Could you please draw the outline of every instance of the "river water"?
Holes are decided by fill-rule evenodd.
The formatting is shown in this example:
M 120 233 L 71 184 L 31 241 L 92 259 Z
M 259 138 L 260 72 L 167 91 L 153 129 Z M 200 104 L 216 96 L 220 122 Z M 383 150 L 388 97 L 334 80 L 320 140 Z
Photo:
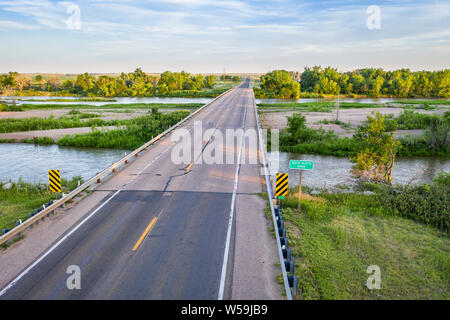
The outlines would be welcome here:
M 47 173 L 48 169 L 60 169 L 63 178 L 68 179 L 80 175 L 86 180 L 104 169 L 124 156 L 127 150 L 85 148 L 37 145 L 20 143 L 0 144 L 0 181 L 5 182 L 11 180 L 16 182 L 20 178 L 25 181 L 33 183 L 42 182 L 47 182 L 48 178 Z M 269 154 L 272 173 L 279 172 L 289 172 L 289 186 L 298 185 L 299 175 L 299 170 L 289 170 L 289 160 L 294 159 L 314 160 L 314 169 L 310 171 L 303 171 L 303 185 L 319 188 L 333 186 L 339 184 L 350 184 L 354 182 L 350 174 L 352 164 L 347 158 L 330 156 L 308 155 L 280 152 L 278 158 L 275 152 Z M 416 158 L 398 158 L 393 171 L 393 183 L 405 184 L 412 180 L 412 183 L 429 183 L 439 171 L 450 171 L 450 160 L 424 157 Z
M 0 144 L 0 181 L 5 182 L 11 180 L 18 181 L 20 177 L 24 181 L 32 183 L 48 183 L 48 170 L 53 169 L 60 170 L 62 178 L 69 180 L 74 176 L 82 176 L 85 181 L 106 168 L 124 156 L 126 151 L 113 149 L 102 149 L 63 147 L 56 145 L 44 146 L 21 143 L 7 143 L 5 144 Z
M 303 170 L 302 175 L 302 184 L 314 188 L 321 188 L 334 186 L 340 184 L 352 184 L 356 181 L 351 177 L 350 171 L 353 165 L 346 157 L 325 156 L 317 155 L 305 155 L 292 153 L 282 152 L 277 153 L 273 152 L 268 153 L 271 170 L 271 174 L 275 174 L 276 172 L 289 173 L 289 186 L 297 186 L 299 182 L 299 170 L 289 170 L 289 160 L 310 160 L 314 162 L 314 170 Z M 441 171 L 450 171 L 450 160 L 427 157 L 415 157 L 413 158 L 398 158 L 394 166 L 393 173 L 393 184 L 406 184 L 408 183 L 417 184 L 430 183 L 436 174 Z
M 60 147 L 56 145 L 46 146 L 37 146 L 30 144 L 0 144 L 0 181 L 17 180 L 21 177 L 23 180 L 34 183 L 47 181 L 47 169 L 60 169 L 63 177 L 69 179 L 80 174 L 84 179 L 88 179 L 125 155 L 125 150 L 118 150 Z M 339 184 L 348 184 L 354 182 L 350 175 L 352 164 L 347 158 L 329 156 L 307 155 L 302 155 L 287 153 L 280 153 L 278 158 L 274 153 L 269 153 L 271 160 L 271 167 L 278 172 L 290 172 L 290 185 L 298 185 L 298 170 L 289 171 L 289 159 L 306 159 L 315 161 L 315 168 L 311 171 L 303 171 L 303 184 L 313 187 L 327 187 Z M 393 183 L 421 183 L 430 182 L 438 171 L 450 171 L 450 160 L 422 157 L 424 158 L 406 158 L 398 159 L 393 170 Z M 29 103 L 40 104 L 44 103 L 63 104 L 79 104 L 96 105 L 124 103 L 201 103 L 205 104 L 213 99 L 207 98 L 191 98 L 123 97 L 115 98 L 117 102 L 78 102 L 79 97 L 38 97 L 17 97 L 16 103 Z M 330 101 L 334 100 L 314 99 L 284 100 L 276 99 L 257 99 L 257 103 L 297 102 Z M 341 99 L 340 101 L 367 103 L 383 103 L 392 101 L 395 99 Z M 22 100 L 31 99 L 54 99 L 57 98 L 71 99 L 75 102 L 28 102 Z M 11 99 L 14 97 L 0 97 L 0 99 Z
M 15 101 L 16 104 L 64 104 L 69 105 L 78 104 L 82 104 L 99 106 L 107 104 L 145 103 L 191 103 L 200 103 L 205 104 L 214 99 L 210 98 L 187 98 L 165 97 L 116 97 L 114 102 L 93 102 L 77 101 L 83 98 L 77 97 L 36 96 L 8 97 L 0 96 L 0 100 Z M 301 103 L 316 102 L 320 101 L 325 102 L 332 102 L 338 99 L 321 99 L 303 98 L 298 100 L 293 99 L 289 100 L 281 99 L 256 99 L 256 103 L 279 103 L 296 102 Z M 344 98 L 339 100 L 341 102 L 375 103 L 377 104 L 381 104 L 394 101 L 400 99 L 388 98 L 363 98 L 359 99 L 349 98 Z M 64 102 L 50 101 L 53 99 L 59 99 L 57 98 L 74 100 L 71 102 Z M 48 100 L 46 101 L 25 101 L 29 99 Z M 433 99 L 417 99 L 420 100 L 428 100 L 432 103 Z M 408 99 L 412 101 L 416 99 Z

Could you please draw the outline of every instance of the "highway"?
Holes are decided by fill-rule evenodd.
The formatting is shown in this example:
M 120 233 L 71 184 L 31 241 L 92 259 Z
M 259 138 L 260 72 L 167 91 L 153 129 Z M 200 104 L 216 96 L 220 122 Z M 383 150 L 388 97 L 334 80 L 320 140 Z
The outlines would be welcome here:
M 275 275 L 273 269 L 263 269 L 256 278 L 252 269 L 251 254 L 259 249 L 250 247 L 254 241 L 251 237 L 261 233 L 269 233 L 261 222 L 264 204 L 257 194 L 264 191 L 264 187 L 259 164 L 237 164 L 237 159 L 258 152 L 237 138 L 231 146 L 227 140 L 223 147 L 225 154 L 230 153 L 236 158 L 233 164 L 175 164 L 171 157 L 176 142 L 171 141 L 170 135 L 148 150 L 126 169 L 117 173 L 115 177 L 101 184 L 94 192 L 105 192 L 107 196 L 66 232 L 42 255 L 18 275 L 13 282 L 3 289 L 0 299 L 215 299 L 250 298 L 246 290 L 261 290 L 259 298 L 270 298 L 274 296 Z M 247 79 L 241 86 L 217 100 L 182 126 L 192 134 L 195 123 L 200 123 L 204 133 L 207 129 L 220 130 L 225 138 L 225 129 L 256 128 L 251 82 Z M 79 266 L 81 273 L 81 288 L 69 290 L 66 284 L 68 266 Z M 273 247 L 269 251 L 274 260 L 257 264 L 255 268 L 268 268 L 276 263 L 275 241 L 272 237 Z M 253 289 L 251 285 L 245 283 L 246 279 L 255 284 Z M 212 142 L 207 140 L 202 142 L 203 147 Z M 264 290 L 273 291 L 266 294 Z

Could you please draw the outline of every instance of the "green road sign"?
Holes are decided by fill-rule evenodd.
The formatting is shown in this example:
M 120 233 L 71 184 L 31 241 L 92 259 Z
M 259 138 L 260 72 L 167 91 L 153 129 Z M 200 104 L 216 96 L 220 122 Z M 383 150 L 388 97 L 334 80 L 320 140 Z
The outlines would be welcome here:
M 278 196 L 278 199 L 283 200 L 281 199 L 285 199 L 285 197 L 283 196 Z
M 305 160 L 290 160 L 289 168 L 292 169 L 311 170 L 312 170 L 314 166 L 314 162 L 313 161 Z

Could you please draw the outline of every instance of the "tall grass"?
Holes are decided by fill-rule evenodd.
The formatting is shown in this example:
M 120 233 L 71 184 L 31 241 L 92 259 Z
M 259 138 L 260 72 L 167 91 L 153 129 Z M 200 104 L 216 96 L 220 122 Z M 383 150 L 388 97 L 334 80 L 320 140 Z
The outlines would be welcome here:
M 17 119 L 14 118 L 0 119 L 0 133 L 19 132 L 25 131 L 58 129 L 82 127 L 101 126 L 115 126 L 127 124 L 131 120 L 115 120 L 89 119 L 86 121 L 81 121 L 81 117 L 76 116 L 55 118 L 52 115 L 48 118 L 43 118 L 33 117 Z
M 184 118 L 189 115 L 189 111 L 177 111 L 167 114 L 162 114 L 158 112 L 153 112 L 153 114 L 134 119 L 129 122 L 124 129 L 118 129 L 107 131 L 94 130 L 90 133 L 86 134 L 78 134 L 74 136 L 68 135 L 58 140 L 58 144 L 62 146 L 72 146 L 85 147 L 106 148 L 135 149 L 151 139 L 153 137 L 161 133 Z
M 130 109 L 150 109 L 155 108 L 164 109 L 168 108 L 173 109 L 195 109 L 205 105 L 200 103 L 139 103 L 126 103 L 106 104 L 100 105 L 78 104 L 47 104 L 43 103 L 41 104 L 22 104 L 21 107 L 28 110 L 35 109 L 49 110 L 58 109 L 121 109 L 125 108 Z
M 31 184 L 20 180 L 12 183 L 12 188 L 6 190 L 2 188 L 7 182 L 0 182 L 0 231 L 3 229 L 10 229 L 14 227 L 19 219 L 23 221 L 27 219 L 32 212 L 51 200 L 55 199 L 55 194 L 49 190 L 48 184 Z M 62 179 L 62 188 L 64 193 L 68 193 L 76 188 L 79 182 L 83 183 L 82 177 L 76 176 L 70 180 Z

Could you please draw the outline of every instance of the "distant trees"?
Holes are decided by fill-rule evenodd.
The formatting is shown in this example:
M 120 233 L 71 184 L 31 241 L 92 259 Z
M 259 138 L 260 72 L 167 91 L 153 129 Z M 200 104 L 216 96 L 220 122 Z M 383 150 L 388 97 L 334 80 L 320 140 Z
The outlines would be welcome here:
M 107 75 L 94 76 L 88 73 L 78 74 L 75 80 L 63 80 L 57 76 L 51 77 L 44 81 L 44 77 L 41 74 L 34 77 L 35 85 L 31 86 L 30 78 L 16 72 L 11 72 L 7 74 L 0 74 L 0 89 L 5 93 L 7 89 L 12 94 L 14 90 L 19 91 L 28 88 L 35 90 L 54 92 L 59 91 L 63 94 L 72 94 L 90 96 L 103 96 L 107 97 L 120 96 L 150 96 L 159 95 L 161 96 L 175 94 L 180 91 L 198 92 L 205 88 L 213 89 L 215 85 L 215 75 L 204 76 L 200 74 L 192 75 L 186 72 L 173 72 L 167 71 L 158 76 L 152 76 L 142 71 L 141 67 L 136 70 L 130 73 L 122 73 L 118 76 L 114 77 Z M 210 91 L 214 94 L 213 90 Z
M 0 86 L 1 86 L 3 90 L 10 89 L 10 88 L 15 86 L 16 84 L 16 78 L 18 74 L 17 72 L 10 72 L 7 74 L 1 74 L 0 77 Z
M 210 75 L 205 77 L 204 82 L 205 87 L 212 89 L 215 83 L 215 77 L 214 75 Z
M 294 81 L 290 73 L 284 70 L 275 70 L 261 77 L 261 82 L 260 86 L 264 96 L 268 98 L 275 97 L 285 99 L 298 99 L 300 94 L 300 84 Z
M 328 67 L 324 68 L 317 66 L 311 68 L 307 67 L 301 75 L 301 90 L 307 92 L 321 94 L 352 94 L 363 95 L 372 97 L 387 96 L 391 96 L 403 98 L 410 97 L 450 97 L 450 70 L 434 71 L 422 71 L 412 72 L 408 69 L 403 69 L 392 71 L 385 71 L 380 68 L 376 69 L 372 68 L 361 69 L 350 72 L 340 73 L 336 69 Z
M 331 95 L 358 95 L 372 97 L 386 96 L 403 98 L 410 97 L 450 97 L 450 70 L 413 72 L 408 69 L 386 71 L 380 68 L 368 68 L 340 73 L 336 68 L 315 66 L 305 68 L 303 73 L 275 70 L 266 74 L 260 78 L 260 88 L 255 88 L 255 96 L 259 98 L 269 98 L 298 99 L 303 92 L 304 96 Z M 34 85 L 30 84 L 29 78 L 16 72 L 11 72 L 0 75 L 0 88 L 4 91 L 21 91 L 28 88 L 41 91 L 65 91 L 61 94 L 72 94 L 92 96 L 165 96 L 169 95 L 200 96 L 214 90 L 203 90 L 214 88 L 216 77 L 212 75 L 204 76 L 200 74 L 192 75 L 184 71 L 178 72 L 165 71 L 159 77 L 150 75 L 137 68 L 135 71 L 114 76 L 105 75 L 97 76 L 87 73 L 78 75 L 76 79 L 61 81 L 60 77 L 54 76 L 46 80 L 41 74 L 34 77 Z M 237 83 L 242 79 L 238 76 L 222 75 L 218 78 Z

